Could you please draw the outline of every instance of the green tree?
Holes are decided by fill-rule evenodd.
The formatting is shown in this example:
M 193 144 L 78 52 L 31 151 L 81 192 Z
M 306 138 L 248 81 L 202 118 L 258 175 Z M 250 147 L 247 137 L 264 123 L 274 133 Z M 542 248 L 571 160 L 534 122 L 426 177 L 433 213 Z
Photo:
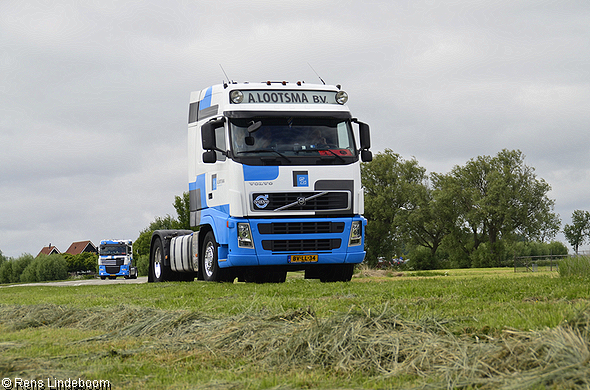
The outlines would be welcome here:
M 370 265 L 374 265 L 380 256 L 389 258 L 403 254 L 404 238 L 409 230 L 401 227 L 407 217 L 407 210 L 415 210 L 421 197 L 414 195 L 423 192 L 426 180 L 425 169 L 419 166 L 415 159 L 406 161 L 388 148 L 382 153 L 375 155 L 372 161 L 362 164 L 361 169 L 362 183 L 365 195 L 365 212 L 368 222 L 365 238 L 365 248 L 367 252 L 367 261 Z
M 470 256 L 475 253 L 483 242 L 487 243 L 485 250 L 477 251 L 478 266 L 500 266 L 504 253 L 504 244 L 519 237 L 528 240 L 549 239 L 554 237 L 559 228 L 559 217 L 553 213 L 554 201 L 546 196 L 552 187 L 542 179 L 537 179 L 533 169 L 524 163 L 524 156 L 520 150 L 511 151 L 504 149 L 494 157 L 481 156 L 471 160 L 464 166 L 456 166 L 442 182 L 441 190 L 446 191 L 454 198 L 460 213 L 452 230 L 454 243 Z
M 13 262 L 9 260 L 7 260 L 0 265 L 0 284 L 10 283 L 12 280 L 12 270 Z
M 590 242 L 590 212 L 581 210 L 575 210 L 572 214 L 572 224 L 566 224 L 563 230 L 566 239 L 573 248 L 576 254 L 578 254 L 579 246 L 583 245 L 587 242 Z
M 176 211 L 177 218 L 167 215 L 163 218 L 158 216 L 151 222 L 149 226 L 142 230 L 133 245 L 134 255 L 134 259 L 138 268 L 139 275 L 143 276 L 147 275 L 148 269 L 149 255 L 151 239 L 153 231 L 158 230 L 176 229 L 195 230 L 197 229 L 190 227 L 190 208 L 189 193 L 185 192 L 180 196 L 176 196 L 173 205 Z
M 445 177 L 434 173 L 431 176 L 432 187 L 428 184 L 416 186 L 411 196 L 413 204 L 413 209 L 405 209 L 406 212 L 400 213 L 397 217 L 397 222 L 405 233 L 405 238 L 410 244 L 424 247 L 429 253 L 422 251 L 410 254 L 410 259 L 415 259 L 417 254 L 421 259 L 420 266 L 414 265 L 415 269 L 432 269 L 439 268 L 441 259 L 437 253 L 446 237 L 451 231 L 455 221 L 459 215 L 455 206 L 455 199 L 450 193 L 440 190 L 440 183 Z
M 190 221 L 190 207 L 189 192 L 185 192 L 180 196 L 175 196 L 174 207 L 177 214 L 177 223 L 178 229 L 182 229 L 191 230 Z

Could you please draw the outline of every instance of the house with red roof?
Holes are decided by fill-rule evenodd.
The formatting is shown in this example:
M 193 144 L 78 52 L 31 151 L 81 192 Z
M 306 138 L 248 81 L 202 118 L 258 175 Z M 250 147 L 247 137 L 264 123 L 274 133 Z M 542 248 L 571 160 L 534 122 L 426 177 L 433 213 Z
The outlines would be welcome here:
M 57 247 L 51 245 L 51 243 L 47 246 L 42 248 L 42 249 L 37 256 L 37 257 L 43 254 L 45 255 L 60 254 L 61 254 Z
M 87 240 L 88 241 L 73 242 L 70 246 L 66 251 L 65 253 L 76 255 L 86 252 L 97 253 L 97 249 L 96 247 L 91 241 Z

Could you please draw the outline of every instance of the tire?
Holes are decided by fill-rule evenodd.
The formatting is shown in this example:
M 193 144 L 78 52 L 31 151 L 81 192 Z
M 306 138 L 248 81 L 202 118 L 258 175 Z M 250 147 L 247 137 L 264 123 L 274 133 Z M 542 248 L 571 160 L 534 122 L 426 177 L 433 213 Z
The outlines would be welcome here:
M 217 281 L 218 268 L 218 263 L 217 244 L 215 240 L 214 236 L 212 232 L 208 232 L 204 238 L 201 258 L 202 260 L 201 267 L 204 281 Z
M 209 231 L 205 236 L 203 243 L 201 258 L 201 267 L 203 280 L 207 281 L 222 282 L 233 282 L 234 277 L 229 270 L 224 270 L 219 267 L 218 260 L 218 245 L 215 239 L 213 232 Z
M 319 278 L 321 282 L 348 282 L 351 280 L 354 270 L 354 264 L 340 264 L 334 265 L 326 266 L 323 271 Z
M 106 280 L 106 276 L 101 276 L 101 278 L 100 276 L 101 280 Z
M 156 238 L 152 247 L 152 250 L 150 254 L 149 277 L 149 281 L 156 282 L 163 282 L 169 280 L 171 272 L 169 266 L 164 266 L 164 250 L 163 245 L 160 238 Z

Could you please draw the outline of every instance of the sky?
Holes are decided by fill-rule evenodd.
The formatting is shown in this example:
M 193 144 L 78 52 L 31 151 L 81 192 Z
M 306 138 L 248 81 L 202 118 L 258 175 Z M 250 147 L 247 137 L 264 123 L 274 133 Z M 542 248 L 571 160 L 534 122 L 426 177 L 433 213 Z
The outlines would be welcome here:
M 521 150 L 538 177 L 548 182 L 562 224 L 570 223 L 573 210 L 590 210 L 590 1 L 506 0 L 262 1 L 149 0 L 135 1 L 63 1 L 1 0 L 0 5 L 0 249 L 5 256 L 17 257 L 26 252 L 34 255 L 51 243 L 64 253 L 72 242 L 90 240 L 96 245 L 104 238 L 134 239 L 158 216 L 174 215 L 173 198 L 188 190 L 187 167 L 187 119 L 190 93 L 225 81 L 221 65 L 231 80 L 256 82 L 270 80 L 320 82 L 316 73 L 328 84 L 340 84 L 347 93 L 352 114 L 371 126 L 374 154 L 389 148 L 406 159 L 414 158 L 429 172 L 445 173 L 479 155 L 495 156 L 502 149 Z

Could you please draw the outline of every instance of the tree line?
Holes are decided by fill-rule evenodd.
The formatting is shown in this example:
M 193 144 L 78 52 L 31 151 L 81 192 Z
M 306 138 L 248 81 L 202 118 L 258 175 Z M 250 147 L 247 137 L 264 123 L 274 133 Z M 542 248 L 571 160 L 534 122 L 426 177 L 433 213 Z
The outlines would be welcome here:
M 43 254 L 36 257 L 26 253 L 16 258 L 8 258 L 2 255 L 0 250 L 0 284 L 26 282 L 26 283 L 67 279 L 70 274 L 78 273 L 93 272 L 97 271 L 97 262 L 98 256 L 94 253 L 82 253 L 77 255 L 67 254 L 57 254 L 47 255 Z
M 389 258 L 401 256 L 409 258 L 413 267 L 420 269 L 483 267 L 503 266 L 510 264 L 514 256 L 535 252 L 545 252 L 533 254 L 567 254 L 567 248 L 562 243 L 553 241 L 561 226 L 560 218 L 554 211 L 554 200 L 547 195 L 551 188 L 549 184 L 536 176 L 533 168 L 526 165 L 522 151 L 504 149 L 495 156 L 480 156 L 472 159 L 462 166 L 456 166 L 447 174 L 432 173 L 428 175 L 415 159 L 405 160 L 398 154 L 388 149 L 374 157 L 373 161 L 362 164 L 362 183 L 365 190 L 365 216 L 368 220 L 365 246 L 368 264 L 375 264 L 379 257 Z
M 560 218 L 554 211 L 554 200 L 549 198 L 550 185 L 536 175 L 533 168 L 525 165 L 523 152 L 516 150 L 503 150 L 495 156 L 480 156 L 472 159 L 462 166 L 456 166 L 447 174 L 432 173 L 428 175 L 415 159 L 406 160 L 387 148 L 384 152 L 376 154 L 371 162 L 361 163 L 362 183 L 365 193 L 365 217 L 369 220 L 365 236 L 366 264 L 375 265 L 380 257 L 389 259 L 400 256 L 411 260 L 411 266 L 417 269 L 488 267 L 512 265 L 513 256 L 534 255 L 566 255 L 568 250 L 564 243 L 553 241 L 561 226 Z M 158 217 L 143 230 L 134 244 L 134 257 L 141 275 L 146 275 L 149 263 L 150 240 L 153 231 L 160 229 L 191 229 L 189 221 L 189 194 L 186 192 L 176 197 L 173 203 L 177 216 Z M 565 225 L 564 232 L 567 240 L 577 252 L 578 246 L 590 241 L 590 213 L 576 210 L 572 216 L 573 226 Z

